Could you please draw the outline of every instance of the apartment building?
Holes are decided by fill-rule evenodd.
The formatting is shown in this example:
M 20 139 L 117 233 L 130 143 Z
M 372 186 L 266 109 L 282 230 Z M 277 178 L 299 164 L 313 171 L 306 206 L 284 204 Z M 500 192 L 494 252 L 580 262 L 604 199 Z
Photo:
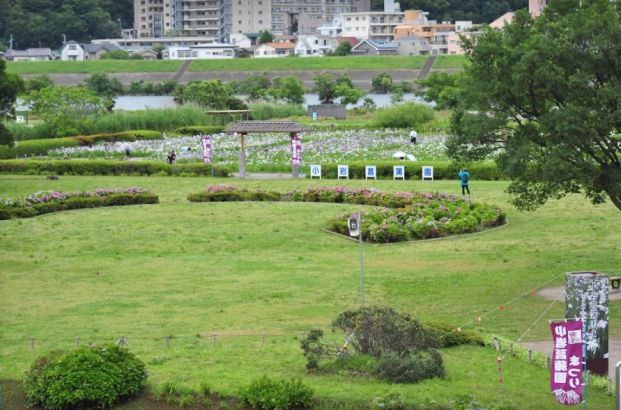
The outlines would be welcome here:
M 271 16 L 271 0 L 224 0 L 222 3 L 221 14 L 221 24 L 222 30 L 221 35 L 221 39 L 225 41 L 230 41 L 231 35 L 247 33 L 258 33 L 265 30 L 271 30 L 272 19 Z
M 376 11 L 374 12 L 350 13 L 346 13 L 342 15 L 343 20 L 342 33 L 341 35 L 347 37 L 355 37 L 361 39 L 370 39 L 384 41 L 391 41 L 395 39 L 394 31 L 396 27 L 404 23 L 404 12 L 394 12 Z
M 161 37 L 174 30 L 175 26 L 175 9 L 177 0 L 134 0 L 134 28 L 138 37 Z
M 272 32 L 279 34 L 298 34 L 305 35 L 316 34 L 319 27 L 327 23 L 332 22 L 334 18 L 345 13 L 360 12 L 365 12 L 370 11 L 371 5 L 369 0 L 271 0 Z
M 221 34 L 220 21 L 222 0 L 134 0 L 134 27 L 136 34 L 139 38 L 148 37 L 163 37 L 173 34 L 191 36 L 202 36 L 218 38 Z

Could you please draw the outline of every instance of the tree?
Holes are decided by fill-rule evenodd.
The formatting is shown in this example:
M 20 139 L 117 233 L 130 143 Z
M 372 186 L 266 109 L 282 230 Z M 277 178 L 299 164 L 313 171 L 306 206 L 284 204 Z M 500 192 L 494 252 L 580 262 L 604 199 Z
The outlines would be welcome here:
M 314 91 L 318 93 L 319 99 L 322 104 L 333 104 L 336 97 L 336 83 L 334 79 L 331 75 L 327 74 L 320 74 L 312 78 L 316 85 Z
M 17 96 L 24 88 L 23 82 L 18 75 L 5 72 L 6 64 L 4 60 L 0 59 L 0 122 L 7 118 L 12 118 L 14 115 L 14 106 Z
M 270 31 L 266 30 L 265 30 L 260 33 L 259 40 L 258 40 L 260 44 L 263 44 L 273 42 L 274 37 L 272 33 Z
M 375 93 L 384 94 L 390 92 L 393 86 L 393 82 L 392 78 L 389 74 L 385 73 L 380 73 L 372 79 L 371 86 L 372 84 L 372 91 Z
M 350 42 L 346 41 L 342 41 L 344 42 L 340 42 L 331 55 L 336 56 L 346 56 L 350 54 L 352 46 Z
M 402 88 L 396 88 L 391 96 L 391 103 L 394 105 L 402 103 L 404 100 L 404 92 Z
M 120 81 L 116 78 L 110 78 L 107 74 L 99 73 L 93 74 L 85 80 L 85 87 L 91 90 L 97 94 L 104 97 L 112 98 L 125 92 L 124 88 Z
M 436 101 L 436 109 L 450 109 L 456 107 L 460 99 L 460 85 L 464 77 L 464 73 L 451 74 L 440 72 L 432 72 L 427 78 L 415 81 L 417 84 L 423 87 L 423 91 L 420 93 L 426 101 Z
M 127 51 L 121 50 L 112 50 L 102 54 L 101 59 L 104 60 L 108 59 L 111 60 L 129 60 L 134 59 L 138 60 L 143 58 L 137 55 L 130 55 Z
M 367 93 L 363 90 L 355 87 L 350 87 L 347 83 L 336 84 L 336 95 L 340 97 L 339 103 L 345 105 L 351 104 L 352 105 L 356 105 L 360 99 L 364 97 Z
M 152 49 L 157 55 L 157 59 L 159 60 L 163 59 L 163 52 L 168 48 L 162 44 L 160 43 L 153 45 Z
M 0 122 L 0 147 L 2 146 L 6 146 L 10 147 L 14 146 L 15 142 L 14 143 L 14 138 L 11 132 Z
M 532 210 L 552 198 L 559 198 L 570 193 L 582 192 L 595 203 L 604 202 L 606 197 L 621 211 L 621 78 L 617 72 L 621 64 L 621 4 L 605 0 L 550 2 L 541 17 L 534 21 L 527 12 L 518 12 L 513 22 L 500 31 L 487 30 L 477 41 L 463 41 L 468 55 L 463 103 L 455 113 L 452 120 L 454 137 L 449 141 L 448 148 L 450 157 L 466 161 L 480 159 L 495 155 L 498 166 L 513 180 L 508 189 L 514 204 L 520 209 Z
M 290 104 L 304 104 L 304 92 L 305 90 L 302 82 L 298 77 L 289 77 L 275 78 L 273 81 L 273 87 L 269 90 L 273 98 L 284 100 Z
M 24 88 L 25 93 L 29 93 L 33 91 L 37 91 L 47 87 L 53 86 L 54 84 L 50 77 L 46 75 L 40 75 L 35 77 L 34 77 L 29 80 L 25 81 L 25 90 Z
M 267 76 L 263 75 L 253 75 L 255 76 L 250 76 L 240 81 L 237 88 L 237 91 L 248 96 L 247 99 L 249 101 L 257 101 L 265 98 L 271 85 L 271 81 Z
M 193 103 L 202 107 L 206 107 L 217 110 L 234 109 L 247 109 L 247 106 L 240 100 L 234 97 L 231 89 L 219 80 L 208 80 L 204 81 L 193 81 L 184 86 L 178 87 L 175 93 L 175 101 L 178 103 Z
M 32 107 L 34 112 L 47 123 L 56 137 L 79 134 L 88 132 L 95 118 L 111 109 L 112 101 L 108 98 L 101 96 L 90 90 L 82 87 L 68 87 L 52 86 L 28 94 L 25 99 Z

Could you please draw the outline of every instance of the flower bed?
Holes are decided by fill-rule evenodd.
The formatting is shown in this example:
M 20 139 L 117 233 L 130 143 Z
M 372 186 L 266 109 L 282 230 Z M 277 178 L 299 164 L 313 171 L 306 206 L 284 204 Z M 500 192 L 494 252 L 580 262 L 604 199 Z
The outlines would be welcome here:
M 407 192 L 385 193 L 375 189 L 353 189 L 341 187 L 316 187 L 292 191 L 282 194 L 271 191 L 249 191 L 230 185 L 208 186 L 204 192 L 189 195 L 188 200 L 195 202 L 234 201 L 290 201 L 344 203 L 376 206 L 380 208 L 362 212 L 362 222 L 361 226 L 363 239 L 375 243 L 384 243 L 433 238 L 476 232 L 492 227 L 503 225 L 506 221 L 506 215 L 497 207 L 485 204 L 467 202 L 460 198 L 442 193 L 423 193 Z M 328 222 L 330 230 L 344 235 L 348 234 L 347 220 L 351 214 L 344 213 Z
M 34 193 L 22 199 L 17 200 L 0 198 L 0 219 L 23 218 L 54 212 L 75 209 L 138 204 L 155 204 L 159 202 L 158 196 L 141 188 L 130 188 L 126 189 L 97 189 L 91 192 L 70 192 L 48 191 Z

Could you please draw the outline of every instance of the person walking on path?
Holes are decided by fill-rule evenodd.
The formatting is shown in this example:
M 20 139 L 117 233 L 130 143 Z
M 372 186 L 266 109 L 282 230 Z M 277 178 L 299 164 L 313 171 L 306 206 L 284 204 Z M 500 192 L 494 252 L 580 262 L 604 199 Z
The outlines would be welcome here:
M 463 196 L 465 196 L 467 191 L 468 196 L 469 194 L 470 196 L 470 192 L 468 184 L 471 176 L 467 169 L 463 168 L 465 169 L 461 169 L 458 175 L 461 181 L 462 193 Z

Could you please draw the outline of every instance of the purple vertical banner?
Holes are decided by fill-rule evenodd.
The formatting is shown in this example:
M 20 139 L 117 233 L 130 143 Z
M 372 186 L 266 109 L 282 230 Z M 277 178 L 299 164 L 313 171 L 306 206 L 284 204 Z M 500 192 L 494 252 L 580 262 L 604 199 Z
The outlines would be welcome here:
M 212 144 L 211 137 L 209 136 L 203 136 L 202 140 L 203 152 L 203 159 L 205 164 L 210 164 L 212 160 Z
M 557 401 L 562 404 L 567 405 L 574 405 L 582 403 L 583 391 L 583 369 L 584 365 L 583 332 L 583 323 L 581 319 L 568 321 L 558 322 L 551 322 L 550 326 L 553 337 L 554 346 L 550 371 L 551 371 L 551 389 Z
M 301 140 L 298 134 L 294 134 L 291 136 L 292 156 L 292 165 L 298 165 L 298 167 L 301 163 L 302 148 L 301 144 Z

